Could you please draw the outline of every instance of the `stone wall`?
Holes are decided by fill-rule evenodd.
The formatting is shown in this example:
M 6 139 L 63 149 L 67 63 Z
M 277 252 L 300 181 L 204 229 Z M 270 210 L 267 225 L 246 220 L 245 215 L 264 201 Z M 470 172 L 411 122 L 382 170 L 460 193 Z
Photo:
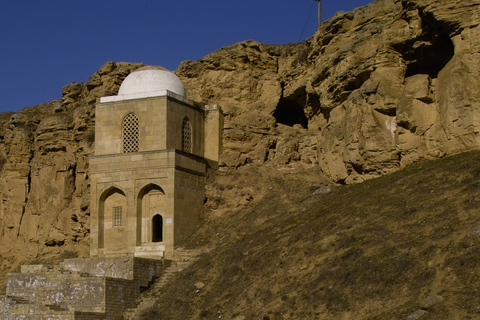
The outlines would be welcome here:
M 21 316 L 25 319 L 39 320 L 44 319 L 56 319 L 60 320 L 79 319 L 105 319 L 122 320 L 124 309 L 135 307 L 135 302 L 142 288 L 147 288 L 153 280 L 159 277 L 168 263 L 164 261 L 135 258 L 95 258 L 93 259 L 70 259 L 57 266 L 34 265 L 22 267 L 22 273 L 8 274 L 7 287 L 7 296 L 0 297 L 0 315 L 9 315 L 5 319 L 17 319 Z
M 105 312 L 105 305 L 107 304 L 105 288 L 105 278 L 87 277 L 80 274 L 50 272 L 48 273 L 16 274 L 9 274 L 7 282 L 7 296 L 11 296 L 46 305 L 53 305 L 65 308 L 70 305 L 74 310 L 83 311 Z
M 13 310 L 14 302 L 6 296 L 2 296 L 1 298 L 0 296 L 0 318 L 6 320 L 13 320 Z
M 220 159 L 220 155 L 222 151 L 223 132 L 224 122 L 224 116 L 219 106 L 215 105 L 210 106 L 206 105 L 205 108 L 205 118 L 204 145 L 204 158 L 216 162 L 215 167 Z
M 91 158 L 92 199 L 104 199 L 103 195 L 108 193 L 109 188 L 116 187 L 124 193 L 126 200 L 126 232 L 118 236 L 124 238 L 120 242 L 112 238 L 105 238 L 105 244 L 119 245 L 118 255 L 134 252 L 135 247 L 140 245 L 138 238 L 139 229 L 137 217 L 141 201 L 137 198 L 143 196 L 143 191 L 150 186 L 158 186 L 164 194 L 164 211 L 162 215 L 164 222 L 164 244 L 169 251 L 172 247 L 175 239 L 177 246 L 195 229 L 193 225 L 187 226 L 182 235 L 174 235 L 175 221 L 179 216 L 179 223 L 196 221 L 203 205 L 206 168 L 205 162 L 202 158 L 176 150 L 163 150 L 157 152 L 111 155 L 113 156 L 99 156 Z M 92 213 L 92 221 L 98 222 L 91 225 L 91 256 L 100 256 L 104 253 L 100 243 L 102 226 L 98 223 L 102 214 L 102 201 L 92 201 L 91 205 Z M 142 208 L 141 219 L 141 244 L 143 245 L 152 241 L 148 236 L 152 217 L 147 215 Z M 182 186 L 187 186 L 192 183 L 195 187 L 190 200 L 186 200 L 187 194 L 174 188 L 177 182 Z M 182 193 L 182 200 L 175 201 L 176 193 Z M 103 218 L 111 224 L 111 215 Z M 111 229 L 104 228 L 106 237 Z M 186 201 L 190 205 L 196 205 L 193 209 L 183 202 Z

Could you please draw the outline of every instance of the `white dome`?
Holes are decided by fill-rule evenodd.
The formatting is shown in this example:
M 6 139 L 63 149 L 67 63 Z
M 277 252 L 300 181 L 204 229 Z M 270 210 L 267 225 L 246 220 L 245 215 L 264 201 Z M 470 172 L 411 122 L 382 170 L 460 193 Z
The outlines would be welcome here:
M 175 74 L 160 67 L 146 66 L 136 70 L 127 76 L 120 87 L 118 95 L 126 95 L 142 93 L 150 93 L 167 90 L 183 97 L 185 97 L 185 90 L 183 85 L 179 78 Z

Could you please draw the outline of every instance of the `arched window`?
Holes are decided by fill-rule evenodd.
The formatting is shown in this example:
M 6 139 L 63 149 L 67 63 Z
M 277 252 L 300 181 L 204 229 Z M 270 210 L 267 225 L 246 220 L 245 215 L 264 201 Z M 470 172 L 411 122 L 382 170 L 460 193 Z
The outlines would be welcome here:
M 162 242 L 163 240 L 163 220 L 162 216 L 157 214 L 157 215 L 154 216 L 152 220 L 152 242 Z
M 124 117 L 122 125 L 122 133 L 123 151 L 124 153 L 135 152 L 139 151 L 139 119 L 135 113 L 129 113 Z
M 189 119 L 186 116 L 183 120 L 182 129 L 182 149 L 183 151 L 191 153 L 192 151 L 192 136 L 191 127 Z

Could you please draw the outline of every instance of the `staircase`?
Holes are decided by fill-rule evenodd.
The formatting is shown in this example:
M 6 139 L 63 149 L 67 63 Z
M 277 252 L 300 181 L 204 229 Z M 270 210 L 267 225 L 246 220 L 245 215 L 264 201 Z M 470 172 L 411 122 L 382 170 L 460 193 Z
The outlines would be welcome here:
M 179 248 L 174 251 L 172 259 L 171 265 L 164 270 L 162 275 L 144 292 L 139 297 L 136 302 L 136 308 L 127 309 L 124 313 L 124 320 L 137 320 L 141 313 L 153 307 L 156 301 L 156 297 L 160 294 L 164 286 L 169 283 L 174 276 L 198 260 L 199 256 L 204 253 L 208 252 L 208 250 L 204 248 L 196 249 L 187 249 Z

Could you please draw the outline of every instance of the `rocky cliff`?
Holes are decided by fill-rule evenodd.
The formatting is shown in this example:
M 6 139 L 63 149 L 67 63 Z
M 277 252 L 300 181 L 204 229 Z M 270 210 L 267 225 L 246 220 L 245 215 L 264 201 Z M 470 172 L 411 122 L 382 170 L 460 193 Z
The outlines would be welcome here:
M 187 89 L 187 97 L 198 102 L 220 104 L 226 114 L 223 151 L 219 169 L 232 173 L 237 168 L 257 164 L 279 168 L 319 168 L 331 181 L 341 184 L 359 182 L 391 172 L 424 158 L 435 158 L 479 147 L 480 83 L 480 0 L 379 0 L 351 12 L 339 13 L 323 24 L 313 37 L 301 43 L 277 46 L 248 41 L 222 48 L 197 61 L 184 61 L 176 71 Z M 88 158 L 94 142 L 94 105 L 97 97 L 116 94 L 122 80 L 140 64 L 108 62 L 85 83 L 74 83 L 64 87 L 62 100 L 31 107 L 14 114 L 4 114 L 0 116 L 1 213 L 0 235 L 4 244 L 0 249 L 3 272 L 21 263 L 88 254 L 89 212 Z M 249 194 L 232 192 L 230 202 L 248 201 Z M 209 192 L 217 194 L 228 191 L 211 188 Z
M 280 165 L 317 165 L 335 182 L 347 183 L 360 181 L 392 171 L 425 157 L 441 157 L 448 154 L 477 147 L 478 116 L 480 101 L 478 72 L 480 27 L 479 1 L 384 0 L 375 2 L 351 12 L 340 13 L 324 23 L 313 37 L 302 43 L 283 46 L 271 46 L 249 41 L 221 49 L 198 61 L 182 63 L 177 72 L 189 89 L 188 94 L 194 100 L 215 102 L 222 105 L 227 114 L 225 133 L 225 148 L 222 165 L 229 167 L 236 167 L 252 162 Z
M 0 184 L 1 199 L 0 210 L 0 234 L 2 245 L 0 249 L 2 275 L 24 263 L 32 263 L 44 261 L 57 261 L 67 257 L 82 256 L 87 254 L 89 249 L 88 237 L 89 233 L 89 203 L 88 155 L 92 153 L 94 140 L 94 105 L 97 97 L 116 93 L 123 79 L 132 71 L 141 66 L 136 64 L 108 62 L 93 75 L 87 83 L 72 83 L 63 88 L 61 100 L 24 109 L 15 114 L 5 113 L 0 115 L 0 163 L 1 167 Z

